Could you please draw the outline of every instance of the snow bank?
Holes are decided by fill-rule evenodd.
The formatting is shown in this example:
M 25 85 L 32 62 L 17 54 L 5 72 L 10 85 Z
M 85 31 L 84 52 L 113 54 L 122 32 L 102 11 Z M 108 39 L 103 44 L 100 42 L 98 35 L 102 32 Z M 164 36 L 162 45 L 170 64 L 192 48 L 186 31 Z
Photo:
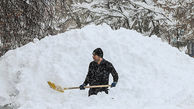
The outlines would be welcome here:
M 0 58 L 0 105 L 12 103 L 14 107 L 21 109 L 101 109 L 153 109 L 194 109 L 194 63 L 193 59 L 174 48 L 163 42 L 159 39 L 155 37 L 145 37 L 134 31 L 123 29 L 114 31 L 106 25 L 97 26 L 91 25 L 82 29 L 72 30 L 68 32 L 54 36 L 49 36 L 41 40 L 34 40 L 34 42 L 20 48 L 7 52 L 4 56 Z M 48 80 L 52 81 L 59 85 L 66 87 L 75 86 L 79 86 L 84 80 L 87 73 L 89 63 L 92 61 L 92 52 L 96 47 L 101 47 L 104 51 L 105 59 L 111 61 L 119 74 L 120 79 L 116 88 L 111 88 L 109 95 L 101 93 L 96 96 L 87 97 L 87 90 L 83 91 L 77 90 L 68 90 L 64 93 L 60 93 L 53 90 L 46 84 Z

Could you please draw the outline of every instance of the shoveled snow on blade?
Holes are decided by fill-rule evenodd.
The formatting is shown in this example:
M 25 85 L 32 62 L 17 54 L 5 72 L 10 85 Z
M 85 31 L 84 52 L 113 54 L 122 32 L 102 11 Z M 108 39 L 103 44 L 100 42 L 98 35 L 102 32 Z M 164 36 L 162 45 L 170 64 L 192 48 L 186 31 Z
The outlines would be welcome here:
M 92 24 L 81 29 L 72 30 L 65 33 L 54 36 L 49 36 L 41 40 L 37 40 L 22 47 L 8 52 L 2 57 L 0 59 L 0 105 L 2 106 L 6 104 L 12 103 L 15 108 L 24 109 L 194 109 L 194 63 L 193 59 L 155 37 L 146 37 L 132 30 L 120 29 L 115 31 L 106 25 L 96 26 Z M 63 87 L 69 87 L 78 86 L 83 83 L 84 80 L 87 73 L 89 63 L 92 61 L 92 52 L 96 47 L 101 47 L 104 52 L 104 58 L 112 62 L 119 75 L 119 80 L 116 88 L 110 88 L 108 96 L 104 93 L 100 93 L 96 96 L 87 97 L 87 89 L 83 91 L 77 90 L 66 90 L 63 94 L 51 89 L 47 83 L 47 81 L 51 81 Z

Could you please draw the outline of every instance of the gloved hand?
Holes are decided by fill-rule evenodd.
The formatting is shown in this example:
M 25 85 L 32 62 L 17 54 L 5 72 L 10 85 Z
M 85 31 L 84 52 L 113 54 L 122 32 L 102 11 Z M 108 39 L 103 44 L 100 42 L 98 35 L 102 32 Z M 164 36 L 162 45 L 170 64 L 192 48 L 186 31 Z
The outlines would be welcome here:
M 111 85 L 111 89 L 113 87 L 116 87 L 117 82 L 113 82 Z
M 83 84 L 79 86 L 80 90 L 85 90 L 84 86 L 86 85 Z

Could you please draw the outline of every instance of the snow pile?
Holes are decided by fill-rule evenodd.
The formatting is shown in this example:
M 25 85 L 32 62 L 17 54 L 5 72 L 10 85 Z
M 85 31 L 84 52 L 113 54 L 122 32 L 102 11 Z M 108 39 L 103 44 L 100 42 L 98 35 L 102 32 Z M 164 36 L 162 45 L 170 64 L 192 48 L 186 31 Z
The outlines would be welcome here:
M 0 58 L 0 105 L 3 105 L 11 103 L 16 107 L 20 109 L 101 109 L 153 109 L 194 109 L 194 62 L 192 58 L 180 52 L 175 48 L 173 48 L 156 37 L 145 37 L 134 31 L 123 29 L 114 31 L 106 25 L 98 26 L 91 25 L 80 29 L 74 30 L 55 36 L 50 36 L 43 39 L 41 41 L 37 40 L 22 47 L 12 51 L 7 52 L 4 56 Z M 68 90 L 64 93 L 60 93 L 53 90 L 46 84 L 48 80 L 55 82 L 57 84 L 65 87 L 78 86 L 83 83 L 84 80 L 87 73 L 89 63 L 92 61 L 92 52 L 96 47 L 101 47 L 104 51 L 104 58 L 112 62 L 119 74 L 119 81 L 116 88 L 111 88 L 108 96 L 104 93 L 100 93 L 96 96 L 87 97 L 87 90 L 83 91 L 77 90 Z

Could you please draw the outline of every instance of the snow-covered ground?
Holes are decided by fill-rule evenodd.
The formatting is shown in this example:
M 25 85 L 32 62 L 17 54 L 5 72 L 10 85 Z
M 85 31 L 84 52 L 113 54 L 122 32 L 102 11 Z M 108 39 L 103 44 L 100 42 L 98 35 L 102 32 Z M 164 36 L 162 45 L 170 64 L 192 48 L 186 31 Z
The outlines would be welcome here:
M 2 57 L 0 59 L 0 106 L 11 103 L 16 107 L 20 109 L 194 109 L 194 63 L 193 59 L 155 37 L 145 37 L 134 31 L 123 29 L 114 31 L 106 25 L 96 26 L 90 25 L 82 29 L 72 30 L 65 33 L 54 36 L 49 36 L 41 40 L 37 40 L 22 47 L 8 52 Z M 84 80 L 87 73 L 89 63 L 92 61 L 92 52 L 96 47 L 101 47 L 104 51 L 104 58 L 112 62 L 119 74 L 119 81 L 116 87 L 110 89 L 109 96 L 104 93 L 100 93 L 96 96 L 87 97 L 88 90 L 81 91 L 79 90 L 67 90 L 63 93 L 56 92 L 49 87 L 47 83 L 48 80 L 55 82 L 57 84 L 65 87 L 78 86 L 83 83 Z

